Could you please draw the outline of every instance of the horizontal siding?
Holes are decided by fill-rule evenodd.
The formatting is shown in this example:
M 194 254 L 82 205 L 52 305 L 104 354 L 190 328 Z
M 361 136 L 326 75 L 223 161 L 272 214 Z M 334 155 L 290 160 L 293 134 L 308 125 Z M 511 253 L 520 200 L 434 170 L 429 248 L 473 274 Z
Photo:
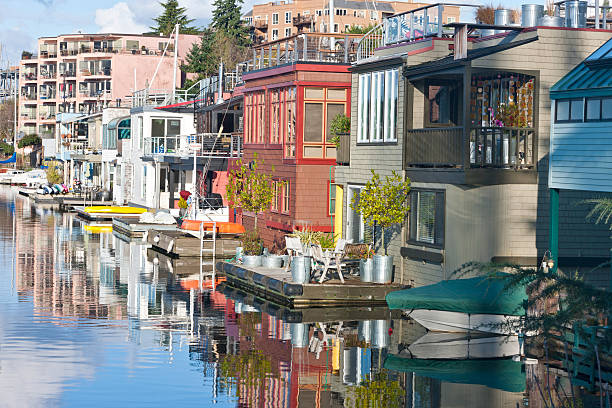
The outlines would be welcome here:
M 597 122 L 593 123 L 573 123 L 563 124 L 557 123 L 552 125 L 552 137 L 550 142 L 551 154 L 549 185 L 553 188 L 612 192 L 612 123 Z

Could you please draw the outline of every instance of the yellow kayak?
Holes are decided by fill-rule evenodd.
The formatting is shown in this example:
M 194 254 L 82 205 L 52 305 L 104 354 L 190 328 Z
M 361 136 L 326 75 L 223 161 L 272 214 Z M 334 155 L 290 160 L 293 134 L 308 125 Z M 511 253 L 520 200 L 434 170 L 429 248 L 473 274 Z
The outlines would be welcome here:
M 120 206 L 88 206 L 90 207 L 85 207 L 84 211 L 87 213 L 97 213 L 120 214 L 141 214 L 147 212 L 147 209 L 138 207 Z
M 108 233 L 112 232 L 113 228 L 112 225 L 84 225 L 84 230 L 91 233 Z

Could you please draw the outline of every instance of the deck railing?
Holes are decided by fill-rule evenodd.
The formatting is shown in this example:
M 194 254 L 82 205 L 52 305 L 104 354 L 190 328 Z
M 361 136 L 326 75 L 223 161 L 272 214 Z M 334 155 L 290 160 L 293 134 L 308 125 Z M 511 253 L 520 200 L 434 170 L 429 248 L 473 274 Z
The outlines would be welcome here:
M 214 132 L 194 135 L 180 135 L 160 137 L 152 137 L 144 139 L 144 156 L 156 156 L 154 155 L 189 157 L 193 156 L 195 151 L 196 156 L 201 157 L 238 158 L 242 156 L 242 136 L 238 134 L 223 133 L 220 136 Z
M 409 166 L 434 167 L 454 167 L 463 165 L 463 127 L 448 127 L 444 128 L 412 129 L 406 131 L 406 164 Z

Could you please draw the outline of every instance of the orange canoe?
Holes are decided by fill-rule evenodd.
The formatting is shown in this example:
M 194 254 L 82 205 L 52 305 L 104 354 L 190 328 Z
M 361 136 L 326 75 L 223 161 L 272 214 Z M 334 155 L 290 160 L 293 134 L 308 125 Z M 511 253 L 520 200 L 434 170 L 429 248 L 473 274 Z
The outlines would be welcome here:
M 216 222 L 217 229 L 217 233 L 226 234 L 241 234 L 245 232 L 244 226 L 240 224 L 229 222 Z M 183 229 L 191 231 L 199 231 L 200 227 L 200 224 L 203 224 L 204 231 L 212 231 L 213 223 L 209 221 L 191 220 L 183 220 L 181 227 Z

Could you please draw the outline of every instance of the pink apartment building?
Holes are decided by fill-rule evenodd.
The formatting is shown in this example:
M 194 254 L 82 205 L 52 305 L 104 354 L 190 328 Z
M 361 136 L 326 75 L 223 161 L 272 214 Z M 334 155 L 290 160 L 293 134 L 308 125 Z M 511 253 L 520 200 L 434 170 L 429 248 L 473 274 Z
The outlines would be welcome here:
M 173 78 L 174 38 L 155 35 L 111 34 L 70 34 L 54 37 L 43 37 L 38 40 L 38 54 L 20 60 L 20 78 L 19 129 L 24 135 L 37 134 L 42 138 L 53 138 L 55 134 L 55 114 L 63 112 L 92 113 L 106 106 L 128 106 L 132 91 L 146 88 L 149 84 L 152 89 L 171 91 Z M 199 38 L 195 35 L 179 35 L 178 52 L 179 66 L 181 61 Z M 184 79 L 177 67 L 177 87 L 181 86 Z M 167 53 L 162 60 L 162 52 L 169 42 Z M 161 63 L 154 81 L 153 76 L 161 59 Z

